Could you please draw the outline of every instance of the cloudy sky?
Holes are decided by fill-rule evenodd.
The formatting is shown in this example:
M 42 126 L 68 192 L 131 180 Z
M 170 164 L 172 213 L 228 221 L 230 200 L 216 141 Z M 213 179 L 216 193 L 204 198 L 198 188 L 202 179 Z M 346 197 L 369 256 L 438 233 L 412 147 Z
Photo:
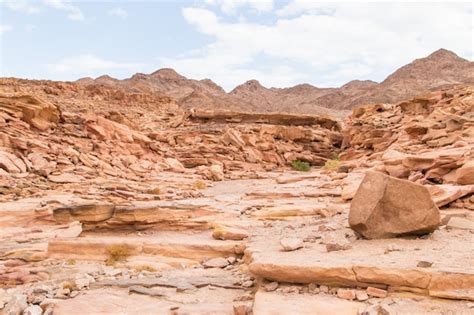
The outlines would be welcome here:
M 160 0 L 134 1 L 0 0 L 0 76 L 40 79 L 73 80 L 86 76 L 96 77 L 105 74 L 120 78 L 126 78 L 137 72 L 150 73 L 160 68 L 169 67 L 188 77 L 198 79 L 209 78 L 229 90 L 250 79 L 257 79 L 265 86 L 284 87 L 306 82 L 318 86 L 339 86 L 353 79 L 368 79 L 380 81 L 397 68 L 417 58 L 423 57 L 442 47 L 453 51 L 462 57 L 473 60 L 474 32 L 473 2 L 405 2 L 388 1 L 366 2 L 323 2 L 315 0 L 190 0 L 172 1 Z

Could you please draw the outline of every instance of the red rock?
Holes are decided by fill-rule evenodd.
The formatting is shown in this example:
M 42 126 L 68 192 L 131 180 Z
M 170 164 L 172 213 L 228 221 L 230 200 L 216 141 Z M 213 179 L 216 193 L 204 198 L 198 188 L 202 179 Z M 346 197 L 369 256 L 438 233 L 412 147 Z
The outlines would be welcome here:
M 353 300 L 356 298 L 356 294 L 355 290 L 345 289 L 338 289 L 337 294 L 338 297 L 341 298 L 348 300 Z
M 368 287 L 366 290 L 367 294 L 370 296 L 381 298 L 383 298 L 387 297 L 388 294 L 386 290 L 381 289 L 373 287 Z

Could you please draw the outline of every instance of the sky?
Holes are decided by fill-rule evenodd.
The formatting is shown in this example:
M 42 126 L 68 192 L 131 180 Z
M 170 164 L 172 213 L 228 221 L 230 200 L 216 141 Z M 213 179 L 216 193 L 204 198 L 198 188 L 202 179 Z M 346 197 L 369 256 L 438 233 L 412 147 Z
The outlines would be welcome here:
M 425 57 L 439 48 L 446 48 L 467 59 L 474 60 L 474 2 L 390 1 L 379 0 L 375 2 L 299 0 L 183 0 L 102 1 L 86 0 L 79 1 L 57 0 L 0 0 L 0 76 L 34 79 L 75 80 L 84 77 L 96 77 L 105 74 L 121 79 L 129 77 L 138 72 L 151 73 L 161 68 L 172 68 L 189 78 L 198 79 L 210 78 L 228 91 L 250 79 L 255 79 L 267 87 L 287 87 L 302 83 L 309 83 L 319 87 L 338 87 L 354 79 L 381 81 L 393 71 L 417 58 Z

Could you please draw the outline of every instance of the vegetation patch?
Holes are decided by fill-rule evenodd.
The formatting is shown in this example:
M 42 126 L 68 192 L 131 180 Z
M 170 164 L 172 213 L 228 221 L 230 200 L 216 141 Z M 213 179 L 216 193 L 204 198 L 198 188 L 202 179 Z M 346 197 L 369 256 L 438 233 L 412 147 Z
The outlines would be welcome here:
M 332 158 L 326 161 L 324 167 L 323 165 L 323 169 L 328 170 L 337 170 L 339 167 L 341 163 L 341 162 L 338 155 L 337 154 L 333 154 Z
M 206 188 L 207 188 L 207 186 L 205 182 L 200 180 L 199 180 L 195 182 L 194 183 L 194 188 L 199 189 L 197 190 L 202 190 Z
M 292 162 L 291 165 L 292 168 L 297 171 L 306 172 L 310 171 L 311 167 L 310 163 L 305 161 L 297 160 L 296 160 Z
M 146 271 L 149 272 L 157 272 L 157 269 L 149 265 L 143 264 L 145 265 L 140 265 L 135 267 L 134 269 L 138 272 Z
M 66 281 L 62 283 L 62 287 L 63 289 L 67 289 L 71 290 L 75 288 L 76 287 L 75 283 L 74 283 L 71 281 Z
M 117 262 L 124 261 L 131 255 L 130 250 L 127 246 L 121 245 L 115 245 L 108 248 L 107 251 L 108 258 L 106 259 L 105 264 L 109 266 L 115 265 Z

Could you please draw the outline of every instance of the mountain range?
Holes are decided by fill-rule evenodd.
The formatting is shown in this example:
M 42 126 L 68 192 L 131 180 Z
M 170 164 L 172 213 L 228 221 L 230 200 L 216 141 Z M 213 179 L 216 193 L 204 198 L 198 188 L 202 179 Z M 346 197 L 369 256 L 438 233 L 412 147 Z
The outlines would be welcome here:
M 76 83 L 80 85 L 103 85 L 132 92 L 142 93 L 163 94 L 176 100 L 179 105 L 188 109 L 225 110 L 255 112 L 284 112 L 318 114 L 334 114 L 339 115 L 357 106 L 378 102 L 387 103 L 394 103 L 436 89 L 474 82 L 474 62 L 461 58 L 451 51 L 444 49 L 439 49 L 426 57 L 418 59 L 398 69 L 381 82 L 354 80 L 338 88 L 319 88 L 306 83 L 287 88 L 267 88 L 263 86 L 256 80 L 250 80 L 238 86 L 228 93 L 221 87 L 209 79 L 197 80 L 186 78 L 172 69 L 161 69 L 150 74 L 138 73 L 127 79 L 119 80 L 106 75 L 94 79 L 90 78 L 79 79 Z

